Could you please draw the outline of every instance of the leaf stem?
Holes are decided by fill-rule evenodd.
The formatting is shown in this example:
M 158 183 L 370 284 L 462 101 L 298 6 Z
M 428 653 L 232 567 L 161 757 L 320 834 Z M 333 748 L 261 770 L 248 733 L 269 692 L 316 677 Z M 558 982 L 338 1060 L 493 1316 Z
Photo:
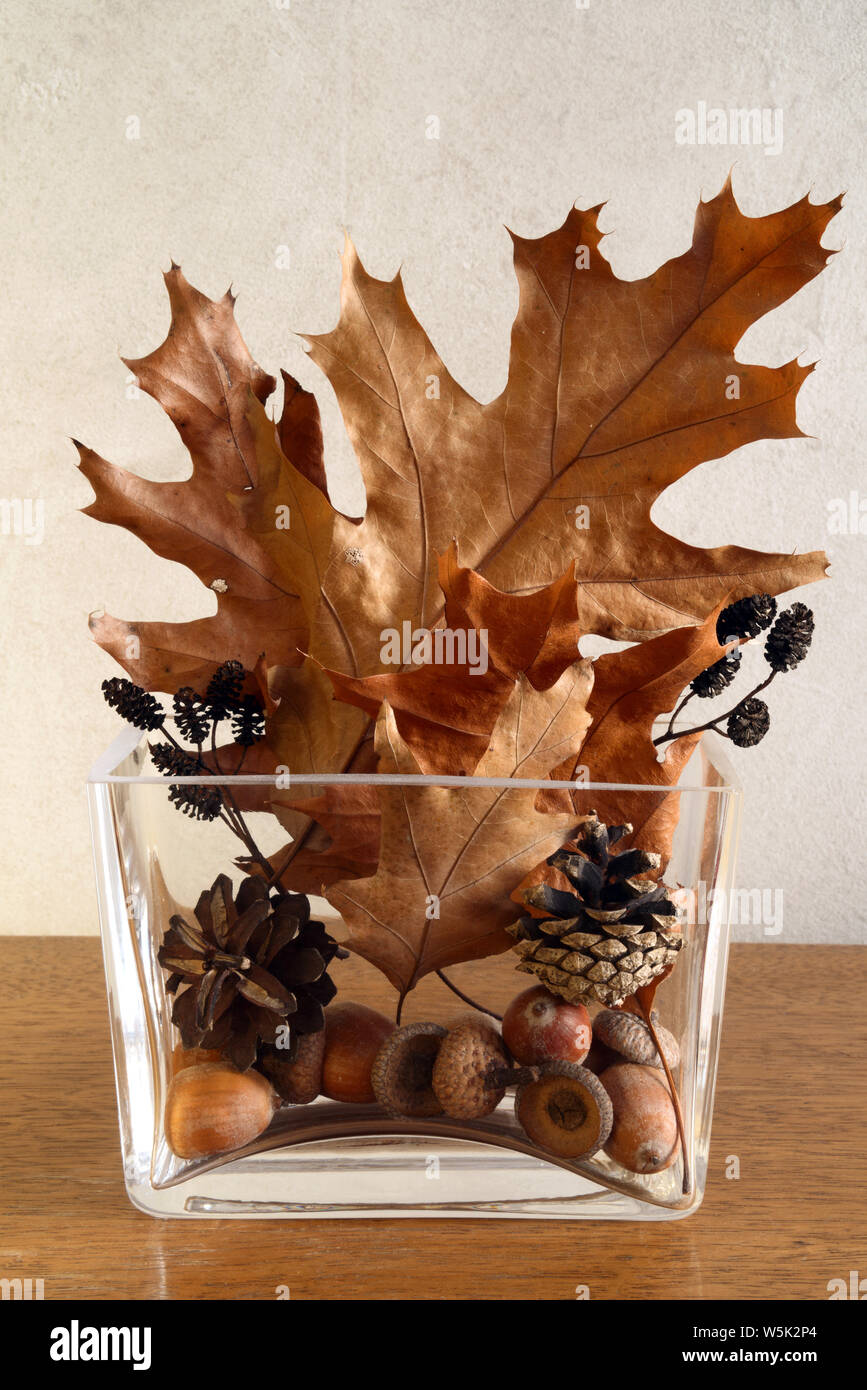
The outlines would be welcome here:
M 691 1171 L 686 1141 L 685 1128 L 679 1096 L 669 1065 L 655 1029 L 652 1017 L 652 1008 L 645 1008 L 637 994 L 635 998 L 649 1031 L 661 1063 L 671 1095 L 681 1147 L 682 1163 L 682 1193 L 687 1196 L 691 1191 L 692 1183 Z
M 476 1010 L 491 1017 L 502 1023 L 502 1016 L 490 1009 L 478 1003 L 465 993 L 447 977 L 442 970 L 437 970 L 436 974 L 443 984 L 464 1002 Z

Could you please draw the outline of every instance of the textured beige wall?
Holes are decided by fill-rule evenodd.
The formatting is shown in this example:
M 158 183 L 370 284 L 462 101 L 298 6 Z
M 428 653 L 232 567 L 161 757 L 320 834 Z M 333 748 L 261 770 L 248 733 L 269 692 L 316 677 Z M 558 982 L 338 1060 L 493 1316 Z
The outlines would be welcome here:
M 2 931 L 92 933 L 96 923 L 83 784 L 88 766 L 117 728 L 97 689 L 111 662 L 88 641 L 85 615 L 101 604 L 120 616 L 189 618 L 210 612 L 211 598 L 183 568 L 157 560 L 131 536 L 78 515 L 91 496 L 66 436 L 75 434 L 116 462 L 157 478 L 182 477 L 187 466 L 175 432 L 149 397 L 133 398 L 117 352 L 138 356 L 162 340 L 168 317 L 160 273 L 174 256 L 194 283 L 214 296 L 235 283 L 241 327 L 256 357 L 272 372 L 283 364 L 321 392 L 330 475 L 344 501 L 359 490 L 336 405 L 291 330 L 326 330 L 336 320 L 342 226 L 350 228 L 372 272 L 389 276 L 402 261 L 409 297 L 455 375 L 482 399 L 502 389 L 516 296 L 503 222 L 531 236 L 559 225 L 571 201 L 605 200 L 606 250 L 621 277 L 639 277 L 688 244 L 697 196 L 715 193 L 733 162 L 736 193 L 749 214 L 777 209 L 811 188 L 817 201 L 848 188 L 848 206 L 825 240 L 846 249 L 820 278 L 746 336 L 741 357 L 776 364 L 801 352 L 822 362 L 801 393 L 798 419 L 812 440 L 760 443 L 696 470 L 657 505 L 655 520 L 700 545 L 731 541 L 767 549 L 828 547 L 836 577 L 805 596 L 815 606 L 819 631 L 807 666 L 773 688 L 773 732 L 758 749 L 734 755 L 748 790 L 741 883 L 786 893 L 783 940 L 858 940 L 865 909 L 854 887 L 865 846 L 863 803 L 865 661 L 861 619 L 867 536 L 827 534 L 830 502 L 867 492 L 863 466 L 864 26 L 858 0 L 826 3 L 640 3 L 636 0 L 478 0 L 281 0 L 8 2 L 2 10 L 4 239 L 1 496 L 43 503 L 44 539 L 2 536 Z M 783 150 L 677 145 L 674 112 L 698 104 L 782 109 Z

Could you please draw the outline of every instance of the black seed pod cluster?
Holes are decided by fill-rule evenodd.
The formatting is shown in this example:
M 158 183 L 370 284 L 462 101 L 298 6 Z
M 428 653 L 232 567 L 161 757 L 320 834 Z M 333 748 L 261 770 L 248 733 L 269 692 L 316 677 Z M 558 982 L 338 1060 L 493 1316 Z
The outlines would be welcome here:
M 219 789 L 202 784 L 170 785 L 169 792 L 169 800 L 185 814 L 197 820 L 212 821 L 218 816 L 222 807 L 222 797 Z
M 230 717 L 238 707 L 245 678 L 245 670 L 240 661 L 231 660 L 223 663 L 216 671 L 207 685 L 204 700 L 212 720 L 217 721 Z
M 770 627 L 763 649 L 771 673 L 727 714 L 721 714 L 691 729 L 674 729 L 674 718 L 692 697 L 706 699 L 721 695 L 733 681 L 740 667 L 741 653 L 736 647 L 696 676 L 690 683 L 689 692 L 677 707 L 665 733 L 653 741 L 657 745 L 684 735 L 714 728 L 740 747 L 752 747 L 764 738 L 770 726 L 770 713 L 765 702 L 755 697 L 779 674 L 793 669 L 803 661 L 811 645 L 814 628 L 813 612 L 801 603 L 796 603 L 777 616 L 777 601 L 767 593 L 744 598 L 722 610 L 717 620 L 716 635 L 720 644 L 749 639 Z
M 203 744 L 209 736 L 211 728 L 211 720 L 207 703 L 191 687 L 182 687 L 173 697 L 174 719 L 183 737 L 193 744 Z

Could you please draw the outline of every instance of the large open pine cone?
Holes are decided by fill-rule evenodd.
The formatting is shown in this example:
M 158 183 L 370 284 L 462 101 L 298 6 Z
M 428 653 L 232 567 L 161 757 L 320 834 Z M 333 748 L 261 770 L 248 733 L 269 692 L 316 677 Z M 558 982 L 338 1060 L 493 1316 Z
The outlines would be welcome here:
M 327 971 L 332 959 L 343 953 L 321 923 L 310 919 L 310 903 L 306 896 L 276 892 L 257 876 L 246 876 L 234 898 L 231 880 L 223 873 L 200 896 L 192 923 L 179 914 L 173 915 L 158 954 L 159 963 L 170 973 L 165 989 L 175 996 L 172 1014 L 184 1047 L 218 1050 L 241 1071 L 255 1063 L 260 1046 L 274 1043 L 281 1028 L 288 1028 L 290 1048 L 298 1036 L 320 1030 L 324 1025 L 324 1009 L 337 990 Z
M 564 873 L 575 891 L 569 893 L 541 883 L 523 894 L 528 905 L 550 914 L 544 918 L 526 916 L 506 929 L 516 939 L 514 949 L 521 959 L 518 969 L 535 975 L 553 992 L 574 1003 L 594 1000 L 609 1006 L 617 1005 L 669 967 L 685 942 L 677 926 L 678 909 L 666 885 L 646 876 L 659 870 L 660 857 L 633 848 L 613 855 L 610 847 L 632 831 L 630 825 L 607 827 L 596 818 L 585 825 L 574 849 L 559 850 L 547 862 Z

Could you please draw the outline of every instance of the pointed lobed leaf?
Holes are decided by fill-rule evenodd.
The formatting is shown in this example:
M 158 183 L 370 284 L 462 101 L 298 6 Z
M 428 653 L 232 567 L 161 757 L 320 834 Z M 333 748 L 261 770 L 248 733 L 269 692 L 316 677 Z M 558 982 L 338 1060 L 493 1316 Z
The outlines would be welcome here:
M 642 281 L 620 281 L 599 251 L 598 210 L 571 212 L 559 230 L 535 240 L 513 237 L 521 300 L 513 332 L 509 378 L 503 396 L 483 407 L 451 378 L 407 303 L 399 275 L 388 283 L 368 276 L 350 242 L 346 246 L 339 326 L 332 333 L 311 337 L 311 352 L 335 389 L 368 486 L 368 513 L 355 530 L 338 528 L 342 544 L 360 551 L 366 571 L 356 576 L 362 619 L 399 614 L 429 624 L 439 616 L 430 557 L 451 539 L 457 516 L 467 562 L 502 590 L 523 593 L 549 583 L 575 560 L 582 630 L 631 641 L 701 621 L 725 593 L 779 592 L 824 576 L 824 555 L 768 555 L 730 545 L 702 551 L 665 534 L 650 521 L 651 506 L 661 491 L 696 465 L 763 437 L 796 437 L 795 396 L 809 369 L 792 362 L 776 369 L 737 363 L 733 351 L 746 328 L 817 274 L 832 253 L 821 249 L 821 235 L 841 200 L 815 206 L 805 199 L 768 218 L 744 217 L 728 183 L 717 197 L 699 208 L 692 247 Z M 589 508 L 589 526 L 576 526 L 580 507 Z M 736 399 L 726 394 L 732 374 L 740 381 Z
M 350 947 L 380 968 L 403 995 L 428 972 L 507 949 L 511 942 L 504 929 L 515 915 L 508 896 L 518 878 L 562 843 L 576 822 L 573 810 L 547 815 L 535 808 L 536 792 L 531 788 L 403 786 L 381 788 L 382 832 L 379 867 L 372 878 L 335 884 L 326 894 L 348 925 Z M 554 763 L 577 748 L 587 724 L 588 672 L 569 672 L 550 690 L 538 693 L 521 677 L 497 724 L 489 752 L 478 770 L 481 777 L 544 778 Z M 410 774 L 418 770 L 414 757 L 398 732 L 392 711 L 386 706 L 377 727 L 377 745 L 383 771 Z
M 206 680 L 219 662 L 234 657 L 251 669 L 259 652 L 267 648 L 271 662 L 298 663 L 308 627 L 295 589 L 253 534 L 238 525 L 238 513 L 228 494 L 257 486 L 259 467 L 255 435 L 248 417 L 249 399 L 264 402 L 276 383 L 252 360 L 235 322 L 233 296 L 214 302 L 189 285 L 175 265 L 165 277 L 173 315 L 166 341 L 146 358 L 125 360 L 143 389 L 159 401 L 177 428 L 194 464 L 190 478 L 178 482 L 156 483 L 111 464 L 90 449 L 78 444 L 81 470 L 95 490 L 95 501 L 83 510 L 86 515 L 127 528 L 161 557 L 181 562 L 217 595 L 217 615 L 188 623 L 162 624 L 128 622 L 108 617 L 91 624 L 95 639 L 122 663 L 134 680 L 150 689 L 175 690 L 180 683 Z
M 327 673 L 339 699 L 356 705 L 375 718 L 384 700 L 391 706 L 397 727 L 424 774 L 472 774 L 487 749 L 491 732 L 513 689 L 515 678 L 524 673 L 535 688 L 548 688 L 577 660 L 576 587 L 572 570 L 535 594 L 514 596 L 496 590 L 475 573 L 459 565 L 454 543 L 439 561 L 439 578 L 445 601 L 445 624 L 457 635 L 474 629 L 484 635 L 486 667 L 469 661 L 466 647 L 461 660 L 424 664 L 386 674 L 354 678 L 330 669 Z M 461 648 L 446 649 L 450 656 Z

